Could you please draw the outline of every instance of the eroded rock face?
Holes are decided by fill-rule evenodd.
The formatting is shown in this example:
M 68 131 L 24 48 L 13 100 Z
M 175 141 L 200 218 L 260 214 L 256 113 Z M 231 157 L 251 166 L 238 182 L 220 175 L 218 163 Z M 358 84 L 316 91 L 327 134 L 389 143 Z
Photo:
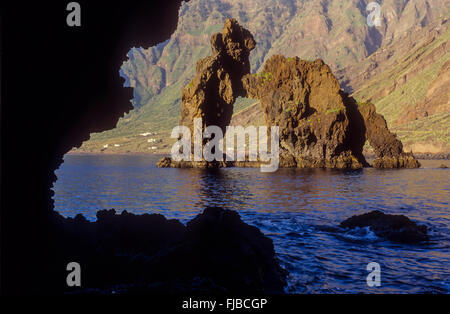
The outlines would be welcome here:
M 188 126 L 193 134 L 195 118 L 202 118 L 202 130 L 211 125 L 219 126 L 224 134 L 233 114 L 233 104 L 238 96 L 259 99 L 267 127 L 278 126 L 280 133 L 280 146 L 279 167 L 355 169 L 369 166 L 361 152 L 367 138 L 378 156 L 373 165 L 379 168 L 412 168 L 421 166 L 412 155 L 404 153 L 402 143 L 388 130 L 386 122 L 383 117 L 375 112 L 375 107 L 371 104 L 358 105 L 356 101 L 341 90 L 339 83 L 328 66 L 320 58 L 312 62 L 276 55 L 271 57 L 264 66 L 262 71 L 256 74 L 250 74 L 249 54 L 256 44 L 250 32 L 239 25 L 235 19 L 228 19 L 225 24 L 223 31 L 212 36 L 211 41 L 213 56 L 202 59 L 197 63 L 197 74 L 190 84 L 183 90 L 181 117 L 181 125 Z M 260 163 L 226 162 L 186 161 L 176 162 L 169 158 L 164 158 L 158 163 L 158 167 L 211 168 L 238 166 L 260 166 Z
M 419 225 L 412 221 L 407 217 L 403 215 L 395 215 L 385 214 L 382 212 L 377 210 L 361 215 L 353 216 L 347 219 L 340 224 L 341 227 L 351 229 L 356 228 L 369 227 L 378 236 L 395 242 L 408 243 L 416 243 L 426 241 L 428 242 L 427 227 L 423 225 Z
M 387 123 L 383 116 L 377 113 L 373 104 L 369 103 L 358 103 L 358 109 L 361 113 L 364 119 L 366 133 L 366 137 L 374 151 L 377 157 L 373 164 L 374 167 L 379 168 L 416 168 L 420 167 L 420 164 L 411 153 L 404 153 L 401 141 L 397 138 L 395 134 L 391 133 L 387 127 Z
M 196 69 L 197 73 L 191 83 L 185 87 L 182 94 L 181 125 L 188 126 L 193 133 L 193 122 L 195 118 L 202 118 L 203 125 L 203 129 L 210 125 L 215 125 L 221 127 L 224 133 L 226 127 L 230 123 L 233 112 L 233 105 L 237 97 L 246 95 L 242 85 L 242 77 L 250 72 L 249 53 L 255 48 L 256 43 L 251 33 L 247 30 L 239 25 L 235 19 L 228 19 L 221 33 L 214 34 L 211 39 L 211 43 L 213 55 L 205 58 L 198 61 Z
M 340 85 L 328 66 L 320 59 L 313 62 L 304 61 L 298 58 L 287 58 L 277 55 L 269 59 L 260 73 L 253 75 L 248 75 L 243 79 L 244 85 L 248 93 L 247 97 L 259 99 L 261 104 L 267 126 L 280 126 L 280 167 L 317 168 L 363 168 L 365 161 L 361 154 L 354 154 L 349 143 L 349 119 L 347 113 L 347 107 L 340 93 Z

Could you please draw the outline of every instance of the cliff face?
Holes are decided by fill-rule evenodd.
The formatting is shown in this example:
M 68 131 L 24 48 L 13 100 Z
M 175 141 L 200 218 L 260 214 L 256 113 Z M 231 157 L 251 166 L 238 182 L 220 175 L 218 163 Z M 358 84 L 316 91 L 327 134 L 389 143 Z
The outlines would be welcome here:
M 368 165 L 362 154 L 363 146 L 367 138 L 374 149 L 377 157 L 374 167 L 382 168 L 419 167 L 419 163 L 410 155 L 404 154 L 402 144 L 388 129 L 387 124 L 383 117 L 375 112 L 375 108 L 371 103 L 359 107 L 355 100 L 342 91 L 338 82 L 327 65 L 320 59 L 312 62 L 275 55 L 266 62 L 262 71 L 256 74 L 250 74 L 249 52 L 256 47 L 253 36 L 233 19 L 228 19 L 225 24 L 223 31 L 212 36 L 211 41 L 213 56 L 200 60 L 197 65 L 197 74 L 193 81 L 184 89 L 181 116 L 181 124 L 189 127 L 193 132 L 193 122 L 195 118 L 203 118 L 202 132 L 210 125 L 218 125 L 225 134 L 225 127 L 229 125 L 236 96 L 243 96 L 259 100 L 267 128 L 277 126 L 280 130 L 280 167 L 356 169 Z M 177 162 L 164 158 L 158 165 L 162 167 L 218 167 L 242 164 L 210 163 L 205 161 L 201 163 Z
M 348 67 L 336 73 L 340 80 L 355 90 L 353 96 L 361 101 L 369 101 L 375 104 L 379 113 L 383 114 L 389 126 L 400 138 L 408 151 L 421 152 L 450 152 L 450 138 L 448 128 L 450 121 L 450 26 L 449 14 L 446 19 L 433 22 L 423 28 L 417 27 L 404 33 L 401 37 L 380 49 L 365 60 Z

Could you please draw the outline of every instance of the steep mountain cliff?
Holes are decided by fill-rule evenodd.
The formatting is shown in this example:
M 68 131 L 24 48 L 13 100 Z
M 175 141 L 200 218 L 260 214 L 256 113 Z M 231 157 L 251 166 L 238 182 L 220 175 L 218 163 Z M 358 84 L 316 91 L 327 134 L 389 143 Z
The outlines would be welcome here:
M 445 93 L 448 89 L 448 49 L 448 23 L 444 20 L 450 16 L 450 0 L 413 0 L 381 1 L 381 27 L 368 27 L 366 6 L 369 1 L 357 0 L 201 0 L 192 0 L 181 7 L 178 28 L 169 40 L 154 47 L 146 48 L 132 48 L 120 70 L 126 85 L 135 88 L 133 103 L 135 110 L 120 120 L 116 129 L 91 136 L 91 140 L 85 143 L 78 151 L 131 152 L 162 152 L 170 149 L 169 131 L 179 122 L 182 88 L 194 78 L 196 61 L 210 54 L 210 36 L 220 30 L 225 20 L 233 17 L 254 34 L 257 46 L 250 56 L 251 72 L 255 74 L 272 55 L 281 54 L 289 57 L 298 56 L 305 60 L 324 59 L 347 92 L 353 92 L 357 99 L 372 101 L 404 142 L 413 145 L 425 140 L 435 142 L 444 150 L 448 144 L 449 108 Z M 233 108 L 235 113 L 241 111 L 255 102 L 240 97 Z M 258 114 L 254 114 L 256 120 L 262 120 Z M 158 133 L 149 139 L 148 133 Z M 410 97 L 400 96 L 402 91 Z
M 348 69 L 346 76 L 353 77 L 350 85 L 358 90 L 353 94 L 357 99 L 372 101 L 377 105 L 377 110 L 386 117 L 390 126 L 404 143 L 407 149 L 420 152 L 450 152 L 450 36 L 450 19 L 434 22 L 426 27 L 412 31 L 402 40 L 383 47 L 373 55 L 363 62 Z M 357 68 L 360 74 L 356 74 Z

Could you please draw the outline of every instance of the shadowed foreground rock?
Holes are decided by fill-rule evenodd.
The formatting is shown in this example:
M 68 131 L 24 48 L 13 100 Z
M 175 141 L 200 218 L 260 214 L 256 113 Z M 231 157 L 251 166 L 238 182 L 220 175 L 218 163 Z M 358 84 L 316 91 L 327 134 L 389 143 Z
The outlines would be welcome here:
M 115 128 L 118 120 L 132 109 L 133 88 L 123 88 L 124 83 L 118 72 L 130 47 L 150 47 L 166 41 L 176 29 L 182 0 L 149 1 L 131 0 L 114 4 L 101 0 L 81 3 L 82 27 L 68 28 L 65 22 L 67 1 L 34 1 L 1 3 L 2 21 L 2 60 L 9 60 L 1 65 L 2 80 L 1 121 L 1 175 L 0 248 L 0 291 L 2 295 L 34 295 L 45 294 L 57 284 L 65 287 L 66 267 L 69 262 L 77 260 L 76 252 L 71 250 L 70 246 L 77 247 L 77 242 L 63 243 L 63 249 L 68 252 L 67 259 L 62 260 L 60 253 L 52 247 L 62 234 L 54 232 L 53 222 L 54 196 L 53 184 L 57 178 L 54 172 L 63 162 L 64 155 L 90 138 L 90 134 Z M 30 137 L 30 131 L 37 140 L 29 140 L 25 146 L 19 139 Z M 83 267 L 82 273 L 90 273 L 90 267 Z M 57 254 L 61 263 L 54 269 Z M 61 276 L 52 276 L 61 267 Z M 32 54 L 27 50 L 34 46 Z M 27 92 L 23 93 L 25 84 Z
M 65 284 L 67 259 L 69 257 L 80 264 L 82 269 L 82 288 L 73 289 L 61 286 L 64 291 L 71 293 L 142 293 L 153 292 L 176 293 L 239 293 L 282 293 L 285 283 L 286 271 L 280 267 L 276 259 L 272 240 L 264 236 L 258 228 L 245 224 L 236 212 L 219 208 L 206 208 L 204 212 L 192 220 L 185 226 L 177 220 L 167 220 L 164 216 L 157 214 L 134 215 L 125 211 L 118 216 L 113 209 L 97 212 L 97 222 L 89 222 L 81 215 L 68 219 L 58 216 L 59 224 L 58 237 L 53 245 L 55 256 L 55 264 L 49 267 L 54 270 L 58 268 L 62 272 L 53 274 L 61 284 Z
M 427 227 L 423 225 L 419 225 L 412 221 L 407 217 L 403 215 L 395 215 L 385 214 L 382 212 L 377 210 L 365 214 L 353 216 L 344 221 L 339 226 L 352 229 L 355 228 L 369 227 L 378 236 L 395 242 L 408 243 L 417 243 L 425 241 L 428 241 Z

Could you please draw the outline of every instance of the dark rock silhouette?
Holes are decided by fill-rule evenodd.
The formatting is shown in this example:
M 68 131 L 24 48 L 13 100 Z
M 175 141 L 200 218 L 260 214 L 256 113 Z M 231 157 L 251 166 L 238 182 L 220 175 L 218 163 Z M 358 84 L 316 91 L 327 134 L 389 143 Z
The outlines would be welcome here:
M 377 210 L 365 214 L 352 216 L 341 223 L 340 226 L 344 228 L 348 228 L 352 229 L 358 227 L 360 228 L 365 227 L 370 227 L 373 232 L 378 236 L 395 242 L 408 243 L 419 243 L 424 241 L 428 241 L 427 227 L 423 225 L 419 225 L 412 221 L 407 217 L 403 215 L 395 215 L 385 214 L 382 212 Z
M 67 253 L 65 264 L 61 266 L 62 277 L 50 277 L 56 270 L 52 269 L 53 261 L 62 257 L 62 253 L 47 245 L 60 235 L 55 231 L 61 227 L 53 221 L 52 185 L 57 180 L 54 171 L 63 163 L 63 156 L 74 147 L 79 147 L 92 133 L 114 128 L 119 118 L 131 109 L 132 89 L 123 87 L 123 81 L 118 72 L 130 48 L 142 46 L 146 47 L 155 45 L 168 39 L 177 26 L 181 0 L 151 1 L 130 1 L 113 3 L 103 0 L 81 2 L 81 27 L 68 27 L 66 23 L 68 1 L 48 1 L 2 2 L 2 59 L 1 102 L 2 109 L 1 120 L 1 239 L 1 294 L 48 294 L 56 280 L 64 282 L 67 274 L 65 267 L 72 255 Z
M 341 90 L 339 83 L 328 66 L 320 58 L 313 62 L 276 55 L 270 58 L 259 73 L 251 75 L 248 57 L 255 44 L 253 36 L 233 19 L 228 19 L 225 24 L 223 31 L 212 36 L 211 41 L 213 56 L 200 60 L 197 65 L 197 75 L 183 91 L 181 118 L 181 124 L 189 127 L 193 133 L 193 122 L 195 118 L 203 118 L 202 130 L 211 125 L 218 125 L 225 134 L 225 127 L 229 125 L 233 110 L 233 105 L 237 96 L 259 99 L 267 127 L 276 126 L 280 127 L 280 167 L 356 169 L 369 166 L 362 153 L 366 138 L 374 148 L 377 158 L 374 163 L 375 168 L 413 168 L 421 166 L 411 154 L 404 153 L 402 143 L 388 130 L 386 122 L 383 117 L 375 112 L 375 107 L 371 104 L 358 105 L 355 100 Z M 159 167 L 169 167 L 188 168 L 195 167 L 206 168 L 240 166 L 260 166 L 260 162 L 208 162 L 174 161 L 165 156 L 158 164 Z
M 236 212 L 219 208 L 206 208 L 204 212 L 189 222 L 186 227 L 177 220 L 168 220 L 162 215 L 154 214 L 134 215 L 125 211 L 118 215 L 114 210 L 105 210 L 97 212 L 97 222 L 89 222 L 80 215 L 73 218 L 65 219 L 58 215 L 58 237 L 48 244 L 60 252 L 60 258 L 52 261 L 51 270 L 64 269 L 65 257 L 70 256 L 82 266 L 83 274 L 82 288 L 69 288 L 64 285 L 60 286 L 61 291 L 73 293 L 141 293 L 149 292 L 190 293 L 195 292 L 216 293 L 235 292 L 258 293 L 282 293 L 287 272 L 280 267 L 276 259 L 272 240 L 266 237 L 255 227 L 245 224 Z M 51 278 L 65 278 L 64 273 L 59 274 L 55 272 Z

